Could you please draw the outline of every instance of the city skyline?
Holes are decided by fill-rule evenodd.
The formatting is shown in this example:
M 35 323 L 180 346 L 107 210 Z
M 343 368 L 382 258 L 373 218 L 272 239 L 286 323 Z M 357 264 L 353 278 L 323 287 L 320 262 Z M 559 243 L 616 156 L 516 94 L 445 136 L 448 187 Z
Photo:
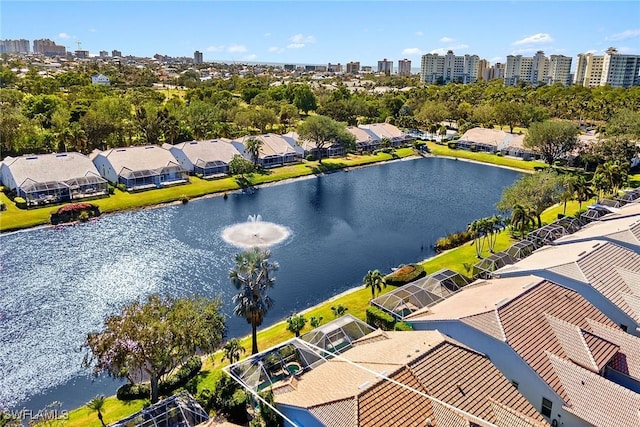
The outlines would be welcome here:
M 182 2 L 121 1 L 83 2 L 60 1 L 46 2 L 6 2 L 2 4 L 2 39 L 35 39 L 48 38 L 74 52 L 79 46 L 97 56 L 102 49 L 109 52 L 116 49 L 127 55 L 150 57 L 156 54 L 193 57 L 194 50 L 202 52 L 204 61 L 215 61 L 312 64 L 358 62 L 373 66 L 385 58 L 394 62 L 394 71 L 399 60 L 406 58 L 412 61 L 413 69 L 419 65 L 421 56 L 427 53 L 445 54 L 449 49 L 458 55 L 474 54 L 493 63 L 506 61 L 507 55 L 533 56 L 537 52 L 575 57 L 580 53 L 602 54 L 613 45 L 622 54 L 640 54 L 640 4 L 633 2 L 505 2 L 345 2 Z M 596 20 L 607 15 L 607 20 Z

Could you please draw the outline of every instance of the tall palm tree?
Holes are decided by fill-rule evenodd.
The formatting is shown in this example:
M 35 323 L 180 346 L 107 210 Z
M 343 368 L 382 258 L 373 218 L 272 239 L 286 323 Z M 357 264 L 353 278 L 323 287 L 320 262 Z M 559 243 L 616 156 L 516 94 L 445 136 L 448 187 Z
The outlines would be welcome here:
M 238 339 L 235 338 L 228 340 L 225 344 L 223 348 L 223 355 L 222 360 L 228 359 L 231 365 L 236 362 L 240 359 L 241 354 L 245 353 L 245 348 L 241 346 Z
M 364 285 L 365 283 L 365 288 L 371 288 L 372 298 L 375 298 L 375 294 L 380 293 L 383 287 L 386 288 L 386 282 L 383 276 L 380 271 L 376 269 L 377 270 L 371 271 L 369 270 L 363 279 Z
M 262 145 L 262 140 L 257 138 L 251 137 L 245 141 L 245 149 L 250 155 L 254 163 L 254 167 L 258 165 L 259 156 Z
M 535 223 L 535 218 L 529 210 L 518 204 L 513 207 L 511 219 L 510 224 L 514 230 L 518 231 L 519 230 L 521 234 L 521 239 L 523 239 L 525 230 L 531 225 Z
M 583 175 L 578 175 L 574 184 L 574 187 L 577 201 L 579 202 L 579 211 L 583 210 L 581 207 L 583 202 L 585 202 L 596 196 L 591 185 L 585 178 Z
M 491 253 L 494 253 L 496 243 L 499 232 L 503 230 L 507 224 L 506 219 L 499 215 L 494 215 L 494 216 L 487 218 L 487 234 L 489 249 Z
M 272 274 L 278 269 L 278 263 L 268 261 L 271 255 L 270 251 L 253 248 L 235 256 L 236 267 L 230 271 L 229 276 L 232 283 L 239 292 L 233 298 L 234 306 L 234 314 L 240 317 L 244 317 L 252 327 L 252 354 L 256 354 L 258 350 L 257 343 L 257 327 L 261 325 L 265 316 L 273 305 L 273 301 L 267 294 L 267 290 L 274 286 L 275 278 Z
M 569 174 L 567 174 L 562 181 L 562 191 L 560 195 L 560 198 L 563 203 L 563 215 L 566 215 L 566 210 L 567 202 L 574 200 L 576 194 L 576 190 L 577 176 Z
M 103 427 L 106 427 L 106 424 L 104 422 L 102 412 L 101 412 L 104 406 L 105 400 L 105 396 L 101 395 L 99 395 L 90 400 L 86 405 L 89 409 L 93 411 L 97 411 L 97 414 L 100 421 Z

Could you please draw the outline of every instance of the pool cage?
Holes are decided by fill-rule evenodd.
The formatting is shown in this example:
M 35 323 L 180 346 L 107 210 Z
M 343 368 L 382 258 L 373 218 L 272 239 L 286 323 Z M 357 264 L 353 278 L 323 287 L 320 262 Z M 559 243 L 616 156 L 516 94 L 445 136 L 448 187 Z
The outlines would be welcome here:
M 550 244 L 559 238 L 569 234 L 566 229 L 562 225 L 555 223 L 551 223 L 535 230 L 531 232 L 527 235 L 527 240 L 531 241 L 538 247 Z
M 534 242 L 525 239 L 516 243 L 512 245 L 507 249 L 503 251 L 514 259 L 519 260 L 525 258 L 538 248 Z
M 458 291 L 468 283 L 467 279 L 455 271 L 444 269 L 433 274 L 424 277 L 400 287 L 388 293 L 373 299 L 370 304 L 388 313 L 393 316 L 398 320 L 402 320 L 413 313 L 423 308 L 431 306 L 445 299 Z
M 587 223 L 595 221 L 604 216 L 611 213 L 611 211 L 605 207 L 593 206 L 588 208 L 588 209 L 585 213 L 581 214 L 581 219 Z
M 634 203 L 640 201 L 640 188 L 636 188 L 638 189 L 630 190 L 626 191 L 624 195 L 617 197 L 618 198 L 616 199 L 625 204 L 630 203 Z
M 193 427 L 209 420 L 208 414 L 186 390 L 162 400 L 155 404 L 131 416 L 110 425 L 112 427 Z
M 597 204 L 606 207 L 617 209 L 623 206 L 626 203 L 619 201 L 621 200 L 607 199 L 602 199 L 597 202 Z
M 507 265 L 514 264 L 518 260 L 505 252 L 497 252 L 475 264 L 473 267 L 473 274 L 474 278 L 489 279 L 492 272 Z
M 345 315 L 298 338 L 292 339 L 278 346 L 252 356 L 228 367 L 226 371 L 247 387 L 257 391 L 266 389 L 281 381 L 285 381 L 295 378 L 321 364 L 328 358 L 326 354 L 321 355 L 305 343 L 312 344 L 325 350 L 330 353 L 337 354 L 352 347 L 353 342 L 374 331 L 375 329 L 350 315 Z
M 556 220 L 553 223 L 561 226 L 565 228 L 565 229 L 568 234 L 572 234 L 580 230 L 586 223 L 582 220 L 578 218 L 567 216 Z

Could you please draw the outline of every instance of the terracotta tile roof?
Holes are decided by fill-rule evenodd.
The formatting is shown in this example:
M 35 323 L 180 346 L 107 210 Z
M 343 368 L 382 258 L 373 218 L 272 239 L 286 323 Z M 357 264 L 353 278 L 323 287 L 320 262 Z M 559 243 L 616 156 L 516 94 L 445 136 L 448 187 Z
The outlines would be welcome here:
M 469 427 L 469 422 L 464 417 L 448 408 L 447 406 L 434 402 L 432 405 L 434 415 L 431 419 L 433 426 L 438 427 Z
M 604 367 L 617 355 L 620 349 L 618 345 L 606 340 L 601 337 L 586 331 L 581 331 L 598 370 L 597 372 L 601 372 Z
M 583 420 L 596 426 L 635 426 L 640 425 L 640 395 L 600 376 L 552 354 L 548 353 L 547 357 L 551 366 L 566 392 L 566 402 L 565 409 Z M 594 404 L 602 401 L 602 405 Z
M 460 319 L 462 322 L 488 334 L 501 341 L 506 341 L 506 337 L 504 334 L 501 323 L 496 310 L 493 310 L 488 312 L 463 318 Z
M 355 398 L 349 398 L 309 408 L 309 411 L 321 422 L 326 426 L 345 427 L 354 427 L 358 426 L 357 415 L 357 402 Z
M 608 366 L 616 370 L 639 380 L 640 380 L 640 339 L 619 329 L 588 319 L 589 329 L 595 334 L 619 346 L 618 354 L 613 359 Z
M 520 413 L 516 412 L 508 406 L 492 400 L 491 407 L 495 415 L 495 419 L 494 424 L 499 427 L 534 427 L 542 425 L 539 421 L 527 417 L 523 417 Z
M 545 353 L 547 351 L 564 358 L 569 357 L 547 318 L 551 316 L 586 330 L 589 326 L 588 319 L 613 327 L 617 327 L 611 320 L 576 292 L 551 282 L 545 281 L 525 292 L 520 296 L 499 309 L 499 315 L 509 344 L 563 399 L 567 396 Z

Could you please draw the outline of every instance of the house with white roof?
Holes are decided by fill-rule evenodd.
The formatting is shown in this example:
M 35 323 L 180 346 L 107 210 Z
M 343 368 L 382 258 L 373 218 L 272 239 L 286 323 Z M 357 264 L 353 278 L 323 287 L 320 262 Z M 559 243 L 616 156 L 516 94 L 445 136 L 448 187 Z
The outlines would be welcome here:
M 467 130 L 456 143 L 458 148 L 474 151 L 479 151 L 493 153 L 500 151 L 505 155 L 526 159 L 527 160 L 540 157 L 532 151 L 524 147 L 524 134 L 514 134 L 506 132 L 502 130 L 477 127 Z
M 303 155 L 305 158 L 310 155 L 317 157 L 318 151 L 317 146 L 314 142 L 307 140 L 301 140 L 297 132 L 293 131 L 282 135 L 285 137 L 295 141 L 297 145 L 303 149 Z M 345 150 L 343 146 L 339 144 L 334 144 L 327 141 L 321 151 L 322 158 L 342 156 L 345 154 Z
M 90 157 L 101 176 L 113 183 L 123 184 L 128 191 L 148 189 L 184 183 L 188 182 L 187 170 L 181 166 L 170 151 L 156 145 L 135 146 L 115 148 L 104 151 L 94 151 Z
M 434 305 L 412 314 L 406 320 L 417 330 L 436 330 L 456 341 L 488 356 L 492 362 L 553 426 L 623 426 L 640 425 L 640 339 L 625 332 L 603 313 L 578 293 L 566 287 L 536 276 L 521 276 L 512 278 L 480 280 Z
M 269 134 L 250 136 L 245 136 L 230 142 L 245 158 L 253 161 L 251 154 L 246 151 L 245 144 L 249 139 L 258 139 L 261 143 L 258 159 L 258 164 L 262 167 L 267 168 L 281 166 L 299 161 L 303 156 L 304 152 L 303 148 L 297 145 L 295 140 L 289 136 L 270 133 Z
M 358 127 L 374 134 L 380 141 L 384 140 L 388 140 L 392 147 L 397 147 L 409 144 L 415 140 L 414 137 L 402 131 L 395 126 L 389 123 L 376 123 L 374 124 L 359 125 Z
M 91 76 L 92 84 L 101 85 L 110 85 L 110 79 L 106 76 L 102 74 L 98 73 Z
M 515 263 L 495 270 L 492 274 L 494 278 L 508 278 L 535 275 L 553 281 L 576 291 L 622 328 L 633 335 L 640 336 L 640 254 L 623 246 L 603 240 L 590 240 L 540 248 L 527 257 Z
M 354 126 L 347 126 L 347 131 L 354 135 L 355 139 L 356 150 L 359 152 L 368 152 L 373 151 L 379 148 L 381 143 L 381 138 L 379 137 L 371 131 L 360 127 Z
M 218 139 L 183 142 L 173 145 L 165 143 L 163 147 L 171 152 L 181 166 L 192 174 L 201 176 L 204 178 L 212 178 L 226 175 L 229 171 L 229 164 L 235 155 L 242 155 L 240 151 L 232 144 L 230 139 L 222 138 Z
M 108 194 L 108 185 L 106 180 L 102 178 L 92 161 L 85 155 L 75 152 L 29 155 L 17 157 L 6 157 L 0 164 L 0 182 L 11 191 L 15 192 L 16 196 L 24 198 L 28 206 L 35 206 L 104 195 Z

